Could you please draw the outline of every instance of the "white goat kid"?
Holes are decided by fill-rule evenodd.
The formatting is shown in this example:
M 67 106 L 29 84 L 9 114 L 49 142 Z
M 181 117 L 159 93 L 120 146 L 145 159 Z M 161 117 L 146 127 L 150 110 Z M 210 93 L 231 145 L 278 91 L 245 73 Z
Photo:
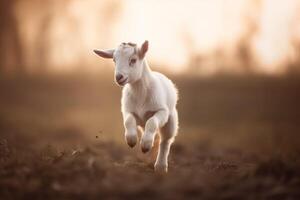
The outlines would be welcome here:
M 154 166 L 156 171 L 161 172 L 167 172 L 168 168 L 168 158 L 170 147 L 173 142 L 178 130 L 178 116 L 176 107 L 177 99 L 177 91 L 174 85 L 167 77 L 160 73 L 152 71 L 149 67 L 145 58 L 145 55 L 148 50 L 148 41 L 145 41 L 140 48 L 134 43 L 123 43 L 114 50 L 94 50 L 95 53 L 104 58 L 112 58 L 115 63 L 115 79 L 118 85 L 123 86 L 121 104 L 125 130 L 125 137 L 127 142 L 130 147 L 134 147 L 138 141 L 137 126 L 144 128 L 144 133 L 141 138 L 141 148 L 144 153 L 148 152 L 153 146 L 155 134 L 159 128 L 160 132 L 160 141 L 158 155 Z

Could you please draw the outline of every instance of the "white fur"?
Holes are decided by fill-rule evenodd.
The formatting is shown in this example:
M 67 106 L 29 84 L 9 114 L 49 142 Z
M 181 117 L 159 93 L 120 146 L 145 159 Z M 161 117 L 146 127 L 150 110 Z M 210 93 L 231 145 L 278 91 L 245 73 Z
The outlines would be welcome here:
M 168 168 L 168 158 L 170 147 L 173 142 L 178 130 L 178 118 L 176 106 L 177 100 L 178 99 L 177 90 L 171 80 L 162 74 L 151 70 L 148 65 L 145 58 L 145 54 L 148 49 L 148 42 L 140 48 L 123 43 L 115 50 L 110 50 L 116 64 L 115 75 L 122 74 L 121 85 L 125 85 L 122 91 L 121 107 L 125 130 L 125 137 L 128 145 L 132 147 L 136 145 L 138 139 L 137 132 L 137 126 L 144 128 L 144 133 L 141 138 L 140 144 L 143 152 L 149 151 L 153 146 L 155 135 L 159 129 L 160 137 L 160 142 L 158 154 L 154 167 L 156 171 L 163 172 L 167 172 Z M 130 65 L 130 61 L 133 57 L 136 61 L 135 65 Z M 99 52 L 98 50 L 97 54 L 103 57 Z

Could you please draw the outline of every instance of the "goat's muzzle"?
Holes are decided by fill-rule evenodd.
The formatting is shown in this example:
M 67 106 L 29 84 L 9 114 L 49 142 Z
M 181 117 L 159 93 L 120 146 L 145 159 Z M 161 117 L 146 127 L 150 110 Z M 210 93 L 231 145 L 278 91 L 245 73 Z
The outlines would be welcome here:
M 127 82 L 128 78 L 127 78 L 120 74 L 117 74 L 115 78 L 117 83 L 119 84 L 117 85 L 124 86 Z

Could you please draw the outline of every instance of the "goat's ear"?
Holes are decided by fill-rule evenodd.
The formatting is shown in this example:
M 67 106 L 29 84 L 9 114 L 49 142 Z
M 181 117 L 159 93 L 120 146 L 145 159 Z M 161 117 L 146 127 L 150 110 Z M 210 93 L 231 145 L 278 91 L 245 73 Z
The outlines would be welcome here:
M 114 50 L 94 50 L 94 54 L 95 53 L 100 56 L 104 58 L 113 58 L 113 56 Z
M 146 53 L 148 50 L 148 48 L 149 44 L 147 40 L 144 41 L 146 42 L 144 42 L 139 50 L 139 58 L 142 59 L 144 58 Z

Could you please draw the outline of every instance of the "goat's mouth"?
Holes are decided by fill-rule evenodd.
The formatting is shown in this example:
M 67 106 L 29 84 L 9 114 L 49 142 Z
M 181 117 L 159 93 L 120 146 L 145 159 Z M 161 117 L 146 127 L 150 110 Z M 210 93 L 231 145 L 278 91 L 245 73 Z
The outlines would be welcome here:
M 127 83 L 128 78 L 126 78 L 123 80 L 117 81 L 118 85 L 123 86 Z

